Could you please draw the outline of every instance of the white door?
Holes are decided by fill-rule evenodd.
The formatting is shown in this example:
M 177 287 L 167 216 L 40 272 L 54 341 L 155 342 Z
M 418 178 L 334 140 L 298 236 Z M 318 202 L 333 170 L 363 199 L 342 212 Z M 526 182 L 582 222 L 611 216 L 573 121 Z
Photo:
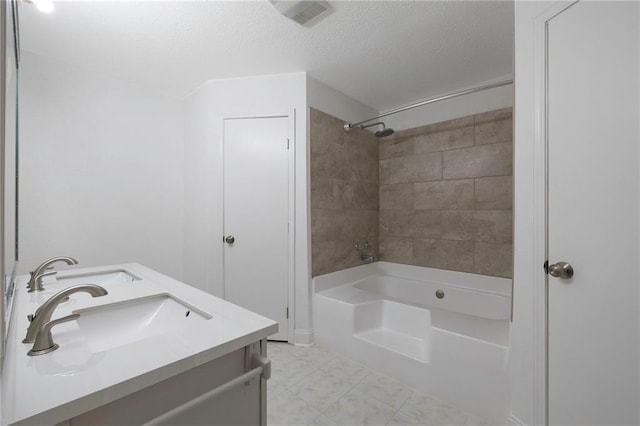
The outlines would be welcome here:
M 278 322 L 280 331 L 270 338 L 276 340 L 288 340 L 288 282 L 290 278 L 290 241 L 288 228 L 290 207 L 289 164 L 289 117 L 280 117 L 225 119 L 223 144 L 224 194 L 223 218 L 224 222 L 224 279 L 225 299 Z
M 640 149 L 639 110 L 639 4 L 635 2 L 578 2 L 548 22 L 548 263 L 568 262 L 575 270 L 572 278 L 548 277 L 548 346 L 549 424 L 554 425 L 611 425 L 616 424 L 637 425 L 640 419 L 639 368 L 640 333 L 639 300 Z

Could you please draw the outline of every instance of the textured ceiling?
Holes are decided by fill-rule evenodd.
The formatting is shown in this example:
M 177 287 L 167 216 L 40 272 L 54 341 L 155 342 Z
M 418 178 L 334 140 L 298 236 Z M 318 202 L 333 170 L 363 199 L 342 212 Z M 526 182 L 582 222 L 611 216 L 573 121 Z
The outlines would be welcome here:
M 206 80 L 244 76 L 305 71 L 319 80 L 379 110 L 386 110 L 415 100 L 472 85 L 511 74 L 513 45 L 513 2 L 405 1 L 385 2 L 374 1 L 330 2 L 334 12 L 311 28 L 302 27 L 278 13 L 267 0 L 252 2 L 121 1 L 115 2 L 57 1 L 55 11 L 47 16 L 25 2 L 20 6 L 22 49 L 109 74 L 175 97 L 185 96 Z

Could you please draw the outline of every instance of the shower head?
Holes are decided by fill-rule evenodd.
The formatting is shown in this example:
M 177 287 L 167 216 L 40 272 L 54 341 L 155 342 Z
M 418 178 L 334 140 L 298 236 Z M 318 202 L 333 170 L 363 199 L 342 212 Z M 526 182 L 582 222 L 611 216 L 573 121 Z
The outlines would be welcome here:
M 374 135 L 377 137 L 385 137 L 389 136 L 394 133 L 394 130 L 390 128 L 387 128 L 385 124 L 382 122 L 371 123 L 373 124 L 363 125 L 359 126 L 363 129 L 374 126 L 379 125 L 383 126 L 381 130 L 375 132 Z
M 381 130 L 375 132 L 374 135 L 377 137 L 386 137 L 392 135 L 394 132 L 394 130 L 390 128 L 386 128 L 386 127 Z

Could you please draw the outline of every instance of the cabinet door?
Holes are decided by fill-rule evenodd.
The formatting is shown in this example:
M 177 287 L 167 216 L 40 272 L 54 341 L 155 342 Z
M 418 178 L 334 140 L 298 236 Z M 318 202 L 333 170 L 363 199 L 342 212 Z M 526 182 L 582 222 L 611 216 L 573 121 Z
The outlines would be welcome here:
M 162 425 L 258 425 L 265 424 L 266 415 L 264 408 L 266 390 L 263 379 L 258 377 L 233 388 L 203 403 L 180 411 L 167 420 L 164 414 L 187 403 L 243 374 L 251 368 L 247 363 L 247 347 L 223 356 L 217 359 L 107 404 L 62 423 L 57 426 L 94 425 L 143 425 L 147 424 Z

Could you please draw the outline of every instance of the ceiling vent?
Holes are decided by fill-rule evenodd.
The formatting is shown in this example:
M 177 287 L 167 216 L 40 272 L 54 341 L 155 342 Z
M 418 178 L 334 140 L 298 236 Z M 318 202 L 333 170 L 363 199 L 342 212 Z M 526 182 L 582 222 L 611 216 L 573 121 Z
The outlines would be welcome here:
M 331 8 L 328 2 L 315 0 L 301 0 L 297 1 L 277 0 L 270 0 L 270 1 L 278 11 L 288 18 L 291 19 L 301 25 L 309 27 L 314 25 L 327 15 L 331 13 Z

